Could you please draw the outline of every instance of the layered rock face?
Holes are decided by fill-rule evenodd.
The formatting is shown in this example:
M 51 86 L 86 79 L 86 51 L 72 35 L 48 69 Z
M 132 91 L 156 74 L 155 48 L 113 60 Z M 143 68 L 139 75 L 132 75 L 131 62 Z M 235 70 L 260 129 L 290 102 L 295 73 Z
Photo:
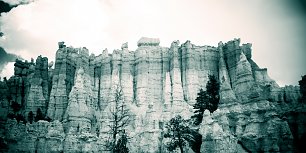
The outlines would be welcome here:
M 27 114 L 31 111 L 35 113 L 39 108 L 42 109 L 42 112 L 46 112 L 46 110 L 49 98 L 49 92 L 50 94 L 49 87 L 49 81 L 48 68 L 48 60 L 45 56 L 44 58 L 40 56 L 39 56 L 36 61 L 35 70 L 30 82 L 30 87 L 28 93 L 27 100 L 26 98 L 25 114 Z
M 50 96 L 49 97 L 50 91 L 52 74 L 52 70 L 49 67 L 48 61 L 47 57 L 38 56 L 35 63 L 33 58 L 31 61 L 32 62 L 16 60 L 14 71 L 14 76 L 8 79 L 4 79 L 1 83 L 1 90 L 2 102 L 4 110 L 2 111 L 9 113 L 13 111 L 10 106 L 14 102 L 18 103 L 21 108 L 17 113 L 25 114 L 25 117 L 31 110 L 35 115 L 38 108 L 42 110 L 43 114 L 45 114 Z M 7 114 L 3 114 L 2 118 L 6 118 Z
M 8 145 L 8 149 L 1 151 L 8 152 L 44 152 L 48 153 L 55 152 L 63 152 L 63 144 L 65 137 L 65 135 L 62 124 L 58 121 L 51 122 L 43 121 L 39 121 L 35 123 L 26 125 L 17 123 L 15 120 L 10 120 L 6 124 L 2 130 L 6 130 L 6 133 L 4 135 L 7 140 L 9 140 Z
M 69 100 L 67 108 L 65 112 L 64 118 L 63 122 L 65 126 L 64 127 L 67 134 L 64 143 L 64 151 L 73 153 L 74 152 L 95 152 L 97 151 L 94 146 L 97 139 L 96 133 L 91 135 L 91 129 L 95 127 L 94 120 L 93 122 L 95 111 L 95 107 L 93 101 L 89 78 L 88 74 L 84 74 L 84 70 L 81 66 L 76 73 L 75 82 L 69 95 Z
M 39 56 L 35 62 L 28 63 L 17 61 L 15 65 L 15 76 L 6 81 L 1 82 L 1 92 L 5 93 L 10 99 L 4 97 L 4 110 L 11 112 L 9 105 L 12 99 L 24 106 L 21 111 L 25 116 L 30 111 L 35 112 L 39 107 L 53 122 L 39 122 L 23 126 L 12 121 L 6 124 L 16 128 L 21 127 L 19 132 L 30 139 L 22 139 L 16 136 L 9 135 L 4 134 L 5 138 L 15 143 L 9 143 L 10 148 L 16 146 L 18 151 L 35 152 L 98 152 L 107 151 L 106 145 L 112 118 L 109 115 L 116 92 L 115 86 L 119 86 L 123 93 L 122 97 L 129 111 L 130 123 L 124 128 L 131 138 L 128 146 L 131 152 L 166 152 L 165 146 L 162 134 L 166 122 L 176 115 L 180 115 L 187 119 L 194 113 L 193 105 L 196 101 L 197 94 L 202 87 L 205 91 L 209 75 L 213 75 L 220 81 L 220 102 L 219 109 L 211 114 L 205 111 L 203 122 L 198 128 L 202 138 L 201 152 L 292 152 L 296 151 L 296 141 L 301 140 L 305 135 L 305 106 L 297 101 L 300 96 L 298 88 L 292 86 L 280 87 L 267 74 L 267 69 L 260 68 L 252 59 L 251 43 L 240 45 L 240 39 L 235 39 L 226 43 L 220 42 L 217 47 L 209 46 L 197 46 L 188 41 L 180 45 L 180 41 L 174 41 L 169 48 L 159 46 L 159 39 L 151 38 L 141 38 L 138 42 L 138 47 L 136 51 L 129 51 L 127 42 L 123 44 L 120 50 L 116 50 L 110 55 L 106 48 L 99 56 L 89 55 L 87 48 L 78 48 L 66 47 L 63 42 L 59 43 L 54 70 L 45 58 Z M 27 129 L 35 127 L 32 133 Z M 27 144 L 32 147 L 23 149 Z M 43 148 L 49 146 L 52 151 Z M 9 148 L 10 153 L 15 151 Z

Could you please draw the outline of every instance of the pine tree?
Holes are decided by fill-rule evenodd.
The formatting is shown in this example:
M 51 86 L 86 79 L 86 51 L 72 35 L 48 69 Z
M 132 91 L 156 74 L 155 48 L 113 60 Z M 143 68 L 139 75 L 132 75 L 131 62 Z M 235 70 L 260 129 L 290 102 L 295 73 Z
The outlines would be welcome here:
M 174 150 L 178 147 L 182 153 L 184 152 L 183 148 L 187 145 L 187 143 L 194 140 L 191 130 L 187 125 L 187 121 L 183 119 L 181 119 L 183 118 L 179 115 L 171 119 L 166 125 L 166 130 L 164 136 L 166 138 L 170 138 L 170 140 L 167 144 L 166 146 L 169 151 L 173 151 Z
M 208 110 L 212 113 L 218 108 L 219 100 L 220 99 L 219 94 L 220 85 L 216 78 L 214 77 L 216 76 L 210 75 L 209 76 L 209 81 L 207 83 L 206 87 L 206 91 L 208 96 L 209 102 Z
M 199 91 L 198 96 L 196 99 L 196 102 L 193 107 L 195 110 L 194 115 L 190 118 L 194 118 L 194 123 L 195 125 L 199 125 L 202 121 L 204 111 L 208 108 L 208 96 L 205 90 L 204 92 L 203 89 L 200 89 L 200 93 Z
M 14 101 L 13 101 L 11 105 L 12 110 L 13 108 L 14 113 L 16 113 L 21 109 L 21 105 L 18 103 Z
M 44 118 L 42 112 L 40 108 L 38 108 L 36 114 L 35 118 L 35 122 L 39 121 L 40 120 L 44 120 Z
M 193 107 L 194 107 L 195 111 L 194 113 L 195 113 L 191 118 L 195 119 L 194 120 L 194 124 L 196 125 L 198 125 L 202 122 L 203 116 L 203 114 L 206 109 L 210 111 L 210 113 L 212 113 L 218 108 L 219 100 L 219 90 L 220 86 L 218 82 L 214 76 L 213 75 L 209 75 L 209 80 L 206 85 L 206 91 L 203 91 L 203 89 L 200 89 L 200 93 L 199 91 L 198 96 L 196 99 L 196 102 Z
M 129 151 L 129 150 L 126 145 L 127 145 L 128 140 L 127 133 L 126 135 L 125 131 L 124 129 L 121 135 L 121 136 L 117 142 L 117 144 L 116 144 L 114 149 L 114 153 L 128 153 Z
M 20 123 L 20 121 L 23 121 L 24 124 L 26 124 L 26 121 L 23 115 L 19 114 L 18 113 L 16 117 L 17 123 Z
M 201 153 L 200 149 L 201 151 L 202 139 L 202 135 L 198 133 L 198 131 L 191 129 L 191 131 L 192 139 L 188 140 L 189 141 L 189 145 L 194 152 L 195 153 Z
M 302 80 L 299 81 L 300 91 L 302 97 L 301 98 L 301 102 L 306 102 L 306 75 L 304 75 L 303 77 L 302 75 Z
M 34 119 L 34 115 L 32 111 L 31 110 L 28 114 L 28 120 L 30 123 L 31 125 Z

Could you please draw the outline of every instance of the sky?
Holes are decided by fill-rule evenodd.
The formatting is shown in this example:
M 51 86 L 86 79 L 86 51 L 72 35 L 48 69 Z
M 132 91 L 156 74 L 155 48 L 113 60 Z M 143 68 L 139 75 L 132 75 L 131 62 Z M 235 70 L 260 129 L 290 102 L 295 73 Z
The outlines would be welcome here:
M 241 43 L 252 43 L 253 59 L 261 68 L 268 68 L 268 75 L 282 86 L 291 84 L 297 85 L 302 75 L 306 75 L 306 6 L 304 1 L 299 0 L 187 0 L 2 0 L 14 7 L 9 11 L 0 14 L 0 31 L 3 35 L 0 39 L 0 44 L 7 52 L 15 54 L 29 60 L 40 55 L 49 57 L 49 61 L 54 60 L 59 41 L 65 41 L 66 45 L 76 47 L 87 47 L 91 53 L 98 55 L 107 47 L 110 53 L 113 49 L 119 49 L 123 43 L 128 42 L 130 50 L 136 50 L 138 40 L 142 37 L 160 38 L 160 46 L 169 47 L 172 41 L 178 40 L 182 43 L 189 39 L 195 45 L 206 45 L 217 46 L 219 41 L 227 42 L 236 38 L 241 38 Z M 1 77 L 11 75 L 8 67 L 2 71 Z

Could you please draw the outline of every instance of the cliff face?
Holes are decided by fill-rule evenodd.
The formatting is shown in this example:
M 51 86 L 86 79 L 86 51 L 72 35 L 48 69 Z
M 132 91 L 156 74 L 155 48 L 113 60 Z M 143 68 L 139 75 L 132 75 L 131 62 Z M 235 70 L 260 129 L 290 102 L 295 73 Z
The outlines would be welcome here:
M 9 132 L 2 134 L 9 145 L 9 152 L 19 151 L 40 152 L 98 152 L 105 151 L 105 145 L 109 132 L 107 125 L 111 124 L 110 111 L 111 103 L 115 98 L 115 93 L 118 86 L 122 89 L 124 102 L 129 111 L 131 119 L 128 125 L 125 129 L 130 137 L 129 147 L 131 152 L 166 152 L 162 132 L 165 123 L 178 114 L 188 119 L 193 113 L 193 105 L 200 89 L 205 89 L 209 74 L 217 77 L 220 83 L 220 102 L 219 109 L 212 114 L 205 112 L 204 119 L 198 130 L 203 135 L 201 152 L 234 152 L 285 151 L 292 152 L 296 150 L 295 142 L 305 137 L 305 132 L 302 127 L 306 126 L 304 105 L 298 102 L 299 92 L 298 87 L 288 86 L 281 88 L 267 74 L 267 69 L 261 69 L 252 59 L 251 43 L 240 45 L 240 39 L 235 39 L 224 44 L 220 42 L 217 47 L 207 46 L 197 46 L 188 41 L 180 45 L 180 41 L 174 41 L 169 48 L 159 46 L 159 39 L 147 38 L 140 38 L 137 51 L 129 51 L 127 42 L 121 46 L 121 50 L 116 50 L 110 55 L 106 49 L 99 56 L 89 55 L 87 48 L 78 48 L 66 47 L 61 41 L 57 52 L 54 70 L 49 66 L 47 58 L 38 57 L 35 63 L 17 61 L 15 65 L 15 75 L 8 80 L 1 82 L 0 89 L 4 96 L 2 118 L 6 119 L 6 113 L 11 112 L 9 105 L 13 100 L 22 105 L 21 114 L 27 117 L 29 110 L 35 113 L 39 107 L 45 115 L 51 118 L 54 122 L 47 122 L 41 121 L 36 123 L 23 125 L 11 121 L 5 124 Z M 14 131 L 22 135 L 13 135 Z M 51 150 L 44 149 L 47 145 Z M 299 121 L 294 120 L 299 117 Z M 32 147 L 24 147 L 28 145 Z

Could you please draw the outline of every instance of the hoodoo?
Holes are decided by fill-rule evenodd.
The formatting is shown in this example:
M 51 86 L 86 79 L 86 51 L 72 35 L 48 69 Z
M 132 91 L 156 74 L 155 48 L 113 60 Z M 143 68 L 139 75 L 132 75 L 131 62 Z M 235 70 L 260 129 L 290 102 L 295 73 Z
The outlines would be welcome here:
M 215 76 L 220 84 L 220 103 L 218 108 L 213 114 L 206 110 L 203 115 L 203 122 L 198 126 L 191 126 L 202 135 L 201 152 L 295 152 L 299 146 L 295 143 L 305 138 L 306 114 L 305 104 L 299 102 L 300 93 L 298 87 L 293 86 L 279 87 L 276 82 L 268 76 L 267 69 L 259 67 L 252 59 L 252 47 L 250 43 L 240 45 L 240 39 L 235 39 L 226 43 L 221 42 L 216 46 L 197 46 L 188 41 L 182 44 L 178 40 L 171 43 L 170 48 L 160 46 L 160 39 L 142 37 L 137 44 L 138 48 L 134 51 L 129 50 L 128 43 L 124 43 L 121 48 L 109 54 L 106 48 L 99 56 L 89 55 L 89 49 L 68 47 L 63 42 L 59 42 L 54 67 L 48 63 L 48 58 L 40 56 L 31 62 L 17 60 L 15 64 L 15 72 L 13 76 L 0 82 L 1 105 L 0 109 L 1 127 L 1 144 L 6 146 L 2 150 L 6 152 L 107 152 L 112 144 L 109 138 L 118 138 L 124 133 L 130 137 L 127 146 L 131 152 L 167 152 L 165 145 L 168 141 L 162 136 L 166 124 L 173 116 L 180 115 L 185 119 L 190 119 L 194 112 L 193 108 L 200 89 L 206 90 L 206 84 L 209 79 L 209 74 Z M 116 134 L 112 133 L 116 117 L 111 117 L 118 93 L 118 87 L 122 93 L 119 100 L 128 111 L 128 122 L 119 128 Z M 28 115 L 31 110 L 36 117 L 39 108 L 47 121 L 41 120 L 30 124 Z M 14 119 L 14 115 L 24 116 L 24 121 L 18 122 Z M 184 149 L 188 152 L 192 152 L 191 146 L 186 145 Z M 13 102 L 19 109 L 11 108 Z

